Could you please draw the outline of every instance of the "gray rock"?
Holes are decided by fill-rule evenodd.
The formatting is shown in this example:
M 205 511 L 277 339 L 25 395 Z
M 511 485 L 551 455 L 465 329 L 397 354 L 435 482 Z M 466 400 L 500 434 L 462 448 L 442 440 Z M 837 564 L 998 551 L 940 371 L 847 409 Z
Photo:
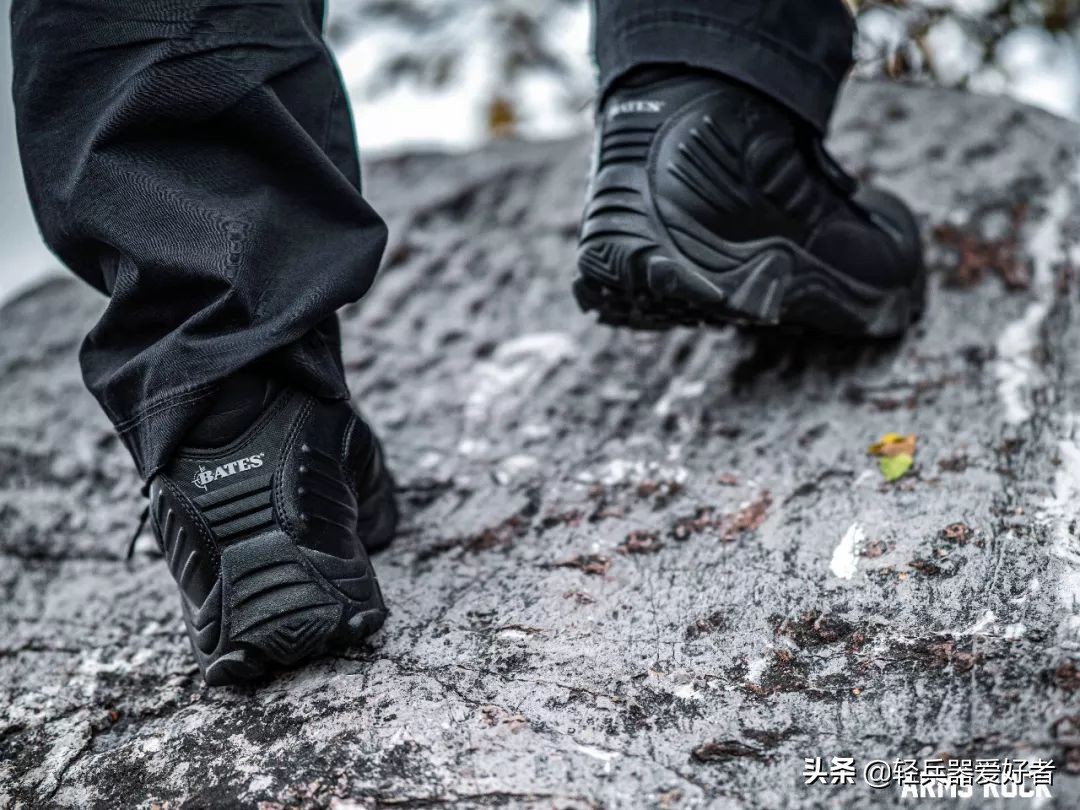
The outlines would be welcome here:
M 501 144 L 466 157 L 414 156 L 372 164 L 366 188 L 392 225 L 385 270 L 367 300 L 343 313 L 347 364 L 356 400 L 384 435 L 401 486 L 405 526 L 394 547 L 375 561 L 393 614 L 372 642 L 245 690 L 204 688 L 189 654 L 173 584 L 146 537 L 130 567 L 122 551 L 141 506 L 132 465 L 78 378 L 75 349 L 104 302 L 74 280 L 55 279 L 7 305 L 0 322 L 0 807 L 237 806 L 782 807 L 869 807 L 900 802 L 897 787 L 803 785 L 804 757 L 853 756 L 860 769 L 868 760 L 945 756 L 1055 760 L 1055 806 L 1080 803 L 1079 545 L 1073 520 L 1080 487 L 1080 334 L 1069 248 L 1078 232 L 1076 131 L 1068 124 L 1003 100 L 863 84 L 847 91 L 832 144 L 847 165 L 911 199 L 929 236 L 933 278 L 929 314 L 904 342 L 864 347 L 794 336 L 689 330 L 642 336 L 602 329 L 577 313 L 568 292 L 588 143 Z M 866 447 L 885 431 L 918 434 L 915 470 L 887 486 Z

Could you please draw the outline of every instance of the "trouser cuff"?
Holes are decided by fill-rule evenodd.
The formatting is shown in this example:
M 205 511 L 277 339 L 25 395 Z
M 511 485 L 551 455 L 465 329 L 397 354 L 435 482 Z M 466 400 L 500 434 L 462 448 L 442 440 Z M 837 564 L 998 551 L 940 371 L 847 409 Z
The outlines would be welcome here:
M 600 71 L 601 99 L 619 78 L 634 68 L 650 64 L 682 64 L 695 68 L 716 71 L 758 89 L 789 108 L 824 134 L 851 59 L 832 60 L 843 62 L 842 69 L 808 58 L 762 32 L 753 31 L 718 20 L 689 15 L 631 20 L 623 29 L 607 34 L 597 48 L 597 61 Z

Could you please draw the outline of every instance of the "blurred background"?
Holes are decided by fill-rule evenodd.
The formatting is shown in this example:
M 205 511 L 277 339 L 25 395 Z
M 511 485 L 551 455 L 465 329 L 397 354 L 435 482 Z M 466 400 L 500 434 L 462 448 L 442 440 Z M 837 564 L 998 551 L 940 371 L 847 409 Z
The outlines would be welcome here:
M 594 79 L 588 55 L 590 0 L 328 0 L 327 37 L 338 58 L 353 103 L 359 141 L 366 157 L 415 149 L 470 149 L 493 137 L 551 138 L 589 130 Z M 1007 95 L 1080 122 L 1080 0 L 847 0 L 859 22 L 856 75 L 964 88 L 974 92 Z M 0 99 L 0 302 L 57 266 L 38 237 L 22 185 L 10 98 L 11 66 L 7 0 L 0 0 L 0 84 L 6 89 Z

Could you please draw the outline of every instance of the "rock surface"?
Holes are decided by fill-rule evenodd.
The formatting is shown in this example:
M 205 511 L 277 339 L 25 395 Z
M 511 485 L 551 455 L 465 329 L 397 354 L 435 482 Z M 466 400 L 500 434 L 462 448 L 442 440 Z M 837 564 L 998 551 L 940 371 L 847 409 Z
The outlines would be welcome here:
M 1080 487 L 1080 336 L 1069 247 L 1078 240 L 1077 138 L 1071 125 L 1000 100 L 860 84 L 849 89 L 837 119 L 832 149 L 852 168 L 909 198 L 925 224 L 933 273 L 928 315 L 906 341 L 864 348 L 788 335 L 682 330 L 645 337 L 603 329 L 578 314 L 568 291 L 588 143 L 501 145 L 467 157 L 413 156 L 371 165 L 367 190 L 392 224 L 385 271 L 367 300 L 343 314 L 347 364 L 355 397 L 383 434 L 402 488 L 403 535 L 375 562 L 393 614 L 370 644 L 245 689 L 203 687 L 183 636 L 176 590 L 147 537 L 129 566 L 122 552 L 141 505 L 131 464 L 77 376 L 75 349 L 104 302 L 72 279 L 52 280 L 0 313 L 0 806 L 427 807 L 868 807 L 899 802 L 897 788 L 803 785 L 803 758 L 983 757 L 1055 760 L 1054 807 L 1080 804 L 1080 547 L 1074 522 Z M 886 430 L 918 434 L 915 471 L 886 486 L 866 447 Z

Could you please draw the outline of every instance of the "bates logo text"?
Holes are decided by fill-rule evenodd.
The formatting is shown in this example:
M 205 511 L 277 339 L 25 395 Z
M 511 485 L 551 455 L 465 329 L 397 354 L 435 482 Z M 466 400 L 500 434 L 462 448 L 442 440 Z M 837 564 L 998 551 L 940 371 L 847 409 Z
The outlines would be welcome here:
M 218 480 L 229 477 L 237 473 L 246 471 L 263 466 L 264 452 L 252 456 L 228 462 L 213 468 L 208 468 L 201 464 L 193 479 L 194 485 L 206 491 L 209 484 Z
M 666 102 L 657 100 L 629 100 L 614 104 L 609 108 L 608 117 L 613 118 L 623 115 L 632 114 L 658 114 L 664 109 Z

